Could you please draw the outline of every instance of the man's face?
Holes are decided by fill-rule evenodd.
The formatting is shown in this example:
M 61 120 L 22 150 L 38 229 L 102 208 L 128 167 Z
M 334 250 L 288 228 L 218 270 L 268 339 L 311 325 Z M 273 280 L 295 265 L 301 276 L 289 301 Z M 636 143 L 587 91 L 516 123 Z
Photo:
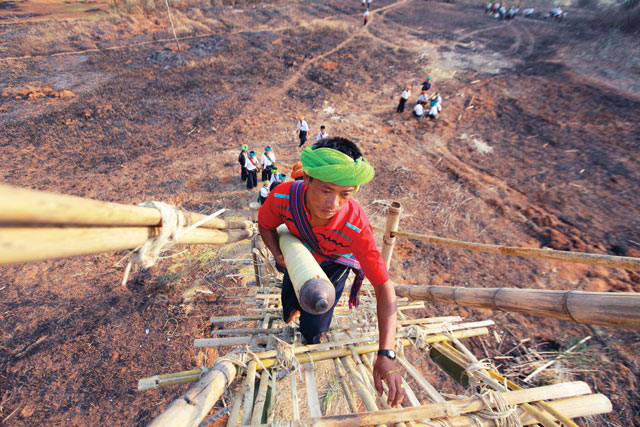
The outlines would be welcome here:
M 316 179 L 312 179 L 306 174 L 304 174 L 304 182 L 307 187 L 306 200 L 307 206 L 312 216 L 323 219 L 330 219 L 350 200 L 355 190 L 355 186 L 344 186 L 326 182 Z

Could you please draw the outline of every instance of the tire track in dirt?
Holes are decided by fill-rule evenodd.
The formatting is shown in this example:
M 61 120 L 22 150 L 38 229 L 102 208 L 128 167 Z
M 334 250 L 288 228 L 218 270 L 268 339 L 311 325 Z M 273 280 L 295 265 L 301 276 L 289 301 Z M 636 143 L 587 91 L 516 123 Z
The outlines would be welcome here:
M 513 33 L 515 39 L 509 49 L 509 54 L 513 55 L 517 54 L 518 50 L 519 50 L 521 45 L 522 39 L 520 32 L 515 26 L 510 23 L 508 25 L 509 30 Z
M 523 59 L 530 57 L 534 53 L 535 47 L 535 37 L 528 28 L 520 23 L 514 23 L 513 28 L 517 28 L 521 33 L 523 33 L 526 40 L 526 47 L 524 53 L 521 55 Z
M 349 44 L 359 35 L 363 34 L 374 37 L 369 31 L 370 25 L 373 24 L 375 15 L 379 15 L 384 16 L 384 13 L 391 9 L 403 5 L 411 0 L 401 0 L 397 2 L 380 8 L 375 10 L 374 11 L 368 24 L 362 26 L 333 48 L 320 55 L 316 56 L 303 64 L 289 79 L 287 79 L 280 90 L 275 93 L 280 96 L 281 96 L 287 92 L 302 76 L 305 71 L 312 65 L 338 51 Z

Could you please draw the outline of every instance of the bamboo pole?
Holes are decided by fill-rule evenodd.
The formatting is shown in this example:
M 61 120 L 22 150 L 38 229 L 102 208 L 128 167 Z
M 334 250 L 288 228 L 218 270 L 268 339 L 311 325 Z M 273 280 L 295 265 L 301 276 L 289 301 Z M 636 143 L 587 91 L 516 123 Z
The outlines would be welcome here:
M 357 407 L 353 396 L 346 381 L 346 373 L 343 368 L 341 362 L 341 358 L 334 358 L 333 361 L 334 367 L 337 377 L 342 389 L 344 395 L 347 401 L 349 408 L 351 412 L 357 412 Z
M 339 357 L 350 355 L 350 350 L 341 348 L 309 353 L 296 354 L 297 360 L 301 363 L 305 363 L 311 361 L 315 361 L 327 360 Z M 451 335 L 457 338 L 465 338 L 488 334 L 488 328 L 473 329 L 458 331 L 454 331 Z M 232 341 L 224 338 L 220 339 L 200 339 L 197 347 L 210 347 L 209 342 L 213 341 L 228 340 L 226 345 L 241 345 L 248 342 L 248 337 L 234 337 L 236 343 L 232 344 L 227 344 Z M 374 352 L 378 350 L 378 343 L 356 346 L 355 349 L 360 354 Z M 426 337 L 427 343 L 432 343 L 444 341 L 448 341 L 450 337 L 443 334 L 434 334 Z M 266 359 L 262 359 L 262 365 L 258 367 L 258 370 L 274 366 L 275 362 L 275 358 L 270 358 Z M 413 344 L 413 342 L 405 338 L 400 340 L 405 347 Z M 241 339 L 247 339 L 243 342 Z
M 253 407 L 253 411 L 251 419 L 251 425 L 258 425 L 262 423 L 264 409 L 266 401 L 267 388 L 269 380 L 269 372 L 266 370 L 264 370 L 261 375 L 258 390 Z
M 633 270 L 640 270 L 640 258 L 616 256 L 602 254 L 562 251 L 549 249 L 527 248 L 488 244 L 469 242 L 433 236 L 414 233 L 396 231 L 391 233 L 393 237 L 402 237 L 410 239 L 424 241 L 445 246 L 482 252 L 494 254 L 519 256 L 520 257 L 538 258 L 600 266 Z M 379 228 L 375 228 L 376 231 L 384 231 Z
M 251 252 L 256 280 L 256 286 L 260 288 L 264 287 L 266 285 L 265 276 L 265 272 L 263 267 L 259 262 L 255 249 L 262 250 L 262 238 L 256 233 L 252 238 L 251 242 L 251 246 L 252 250 Z M 250 203 L 250 208 L 252 219 L 254 223 L 258 221 L 258 212 L 260 207 L 260 203 L 255 202 Z
M 342 415 L 328 416 L 317 419 L 300 420 L 301 425 L 320 427 L 348 427 L 356 425 L 366 425 L 395 423 L 427 418 L 434 419 L 461 415 L 476 412 L 486 408 L 482 399 L 478 396 L 452 400 L 442 403 L 434 403 L 417 407 L 412 407 Z M 583 382 L 569 382 L 518 391 L 503 392 L 499 393 L 508 405 L 514 405 L 548 399 L 557 399 L 582 395 L 591 393 L 589 386 Z M 294 426 L 299 424 L 278 422 L 278 426 Z M 276 427 L 268 424 L 262 427 Z
M 237 427 L 241 408 L 242 408 L 243 395 L 242 391 L 238 391 L 234 397 L 232 408 L 227 421 L 227 427 Z
M 388 270 L 390 267 L 390 262 L 395 243 L 395 237 L 392 233 L 397 231 L 400 218 L 400 214 L 402 210 L 402 206 L 399 202 L 393 201 L 388 211 L 386 225 L 383 238 L 383 242 L 381 254 Z
M 154 236 L 155 227 L 82 227 L 68 228 L 48 227 L 46 228 L 5 228 L 0 234 L 0 264 L 8 264 L 86 255 L 137 248 Z M 235 230 L 225 231 L 197 228 L 186 233 L 178 238 L 175 243 L 182 244 L 226 244 L 239 241 L 251 237 L 252 230 Z
M 12 224 L 82 225 L 139 226 L 162 226 L 162 218 L 158 209 L 153 208 L 94 200 L 81 197 L 58 194 L 0 184 L 0 198 L 2 205 L 0 212 L 0 225 Z M 251 225 L 247 222 L 233 222 L 213 217 L 206 221 L 201 227 L 223 230 L 230 229 L 248 229 Z M 190 220 L 188 225 L 204 219 L 207 215 L 183 211 Z
M 245 381 L 243 410 L 242 413 L 242 425 L 248 425 L 251 421 L 252 413 L 253 409 L 254 393 L 256 373 L 257 363 L 254 359 L 248 363 L 246 378 Z
M 492 288 L 475 288 L 432 286 L 397 285 L 395 294 L 419 300 L 442 302 L 464 306 L 522 313 L 573 321 L 577 323 L 616 327 L 624 329 L 640 330 L 640 293 L 621 293 L 543 290 L 532 289 Z
M 161 226 L 162 219 L 159 210 L 154 208 L 100 201 L 79 197 L 21 188 L 8 185 L 0 185 L 0 200 L 2 200 L 2 209 L 0 209 L 0 225 L 34 224 L 47 225 L 77 225 L 112 226 Z M 200 227 L 219 229 L 250 229 L 250 222 L 232 222 L 214 217 L 203 223 Z M 186 216 L 190 218 L 189 225 L 207 217 L 199 213 L 184 212 Z
M 317 389 L 314 372 L 314 366 L 312 362 L 302 364 L 303 369 L 305 378 L 307 399 L 308 403 L 309 413 L 312 418 L 321 417 L 322 413 L 318 396 Z
M 311 314 L 321 314 L 326 312 L 335 304 L 335 287 L 329 280 L 327 276 L 313 256 L 303 243 L 289 231 L 286 225 L 282 224 L 278 229 L 280 247 L 282 251 L 296 296 L 303 310 Z
M 573 418 L 590 416 L 612 412 L 612 407 L 611 403 L 607 397 L 601 394 L 591 394 L 589 395 L 572 397 L 549 402 L 549 405 L 557 412 L 565 414 L 568 418 Z M 485 427 L 498 427 L 504 424 L 499 424 L 500 420 L 492 420 L 476 416 L 472 418 L 471 416 L 462 415 L 451 417 L 443 418 L 442 421 L 446 422 L 446 426 L 457 427 L 480 426 Z M 539 423 L 536 419 L 519 407 L 517 413 L 521 421 L 522 425 L 535 425 Z M 418 424 L 417 427 L 431 427 L 430 425 L 424 424 Z M 557 421 L 562 421 L 558 418 Z
M 297 386 L 297 372 L 298 371 L 294 370 L 291 375 L 291 384 L 292 402 L 293 420 L 296 421 L 300 419 L 300 414 L 298 401 Z
M 200 379 L 206 370 L 200 369 L 196 369 L 194 370 L 184 371 L 175 373 L 156 375 L 140 379 L 138 383 L 138 391 L 148 390 L 166 386 L 195 382 Z
M 162 426 L 173 427 L 191 426 L 199 424 L 205 417 L 229 385 L 234 380 L 236 373 L 236 367 L 230 362 L 226 361 L 217 362 L 212 369 L 208 372 L 195 384 L 188 389 L 186 393 L 179 398 L 173 401 L 166 410 L 152 421 L 150 427 L 158 427 Z
M 435 402 L 443 402 L 446 400 L 442 396 L 435 388 L 432 384 L 428 382 L 416 368 L 407 361 L 404 357 L 398 356 L 397 360 L 423 389 L 431 398 Z

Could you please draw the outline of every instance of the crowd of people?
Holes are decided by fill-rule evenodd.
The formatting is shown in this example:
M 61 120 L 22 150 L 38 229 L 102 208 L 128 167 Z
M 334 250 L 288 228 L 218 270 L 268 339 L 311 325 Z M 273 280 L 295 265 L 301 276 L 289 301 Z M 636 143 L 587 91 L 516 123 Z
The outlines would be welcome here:
M 287 175 L 280 171 L 279 167 L 275 165 L 275 155 L 271 146 L 265 146 L 259 162 L 257 159 L 257 154 L 255 150 L 250 150 L 247 144 L 241 145 L 241 151 L 238 156 L 238 161 L 241 168 L 240 175 L 242 181 L 246 182 L 246 186 L 249 191 L 258 186 L 258 172 L 261 172 L 261 176 L 262 186 L 259 190 L 258 201 L 262 204 L 266 199 L 270 191 L 274 189 L 279 184 L 287 180 Z M 295 180 L 302 179 L 302 167 L 300 161 L 292 167 L 291 178 Z M 324 126 L 322 126 L 318 138 L 324 135 L 328 138 Z
M 508 7 L 506 3 L 495 2 L 493 3 L 489 2 L 485 7 L 485 14 L 488 14 L 496 19 L 505 20 L 510 20 L 515 18 L 520 12 L 519 8 L 515 6 Z M 560 22 L 566 18 L 567 12 L 562 10 L 562 8 L 558 6 L 547 12 L 537 11 L 533 8 L 526 8 L 522 10 L 523 17 L 528 18 L 555 19 Z
M 442 96 L 436 91 L 430 98 L 428 92 L 431 88 L 431 78 L 428 76 L 422 85 L 421 92 L 413 109 L 414 116 L 419 117 L 427 116 L 432 119 L 437 119 L 442 109 Z M 403 113 L 407 101 L 411 95 L 411 86 L 407 84 L 401 95 L 396 111 L 398 113 Z

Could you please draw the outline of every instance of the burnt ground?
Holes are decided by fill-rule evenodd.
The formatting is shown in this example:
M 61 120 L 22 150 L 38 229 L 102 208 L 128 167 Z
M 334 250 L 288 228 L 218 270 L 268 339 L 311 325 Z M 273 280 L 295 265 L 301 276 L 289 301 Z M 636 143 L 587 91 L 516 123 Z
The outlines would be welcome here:
M 589 13 L 573 9 L 565 23 L 518 19 L 510 23 L 496 22 L 471 5 L 403 0 L 397 2 L 375 0 L 371 24 L 362 27 L 359 2 L 319 2 L 201 7 L 178 4 L 174 13 L 181 49 L 176 48 L 164 13 L 101 16 L 92 20 L 0 22 L 0 147 L 2 182 L 127 204 L 159 199 L 205 213 L 228 207 L 230 215 L 244 216 L 255 195 L 244 190 L 235 171 L 238 147 L 245 142 L 257 150 L 269 142 L 287 172 L 298 156 L 293 115 L 305 114 L 313 137 L 322 123 L 333 136 L 346 135 L 361 144 L 377 175 L 357 196 L 375 224 L 383 224 L 385 207 L 391 199 L 403 203 L 401 229 L 473 241 L 633 256 L 640 256 L 640 172 L 638 157 L 640 102 L 637 74 L 629 73 L 634 44 L 616 61 L 594 63 L 575 52 L 588 52 L 609 34 L 593 26 Z M 139 393 L 134 390 L 140 377 L 192 368 L 216 359 L 216 351 L 197 352 L 191 339 L 205 335 L 208 315 L 242 311 L 242 299 L 224 299 L 235 282 L 225 276 L 237 266 L 216 261 L 222 253 L 204 248 L 192 248 L 121 285 L 123 254 L 108 254 L 2 268 L 0 283 L 0 416 L 6 425 L 145 425 L 186 387 Z M 640 292 L 640 276 L 635 272 L 471 253 L 403 240 L 396 248 L 391 277 L 399 283 Z M 493 317 L 506 338 L 501 351 L 526 337 L 542 348 L 560 349 L 589 334 L 592 356 L 567 367 L 561 378 L 583 379 L 614 402 L 614 413 L 590 421 L 596 425 L 639 425 L 640 336 L 636 333 L 582 326 L 554 320 L 432 304 L 425 315 L 461 314 L 478 320 Z M 435 123 L 394 112 L 403 85 L 413 84 L 412 105 L 427 74 L 444 98 L 442 115 Z M 490 355 L 499 355 L 495 339 L 485 340 Z M 437 384 L 446 384 L 435 370 L 427 376 Z M 193 293 L 195 288 L 213 290 L 214 296 Z

